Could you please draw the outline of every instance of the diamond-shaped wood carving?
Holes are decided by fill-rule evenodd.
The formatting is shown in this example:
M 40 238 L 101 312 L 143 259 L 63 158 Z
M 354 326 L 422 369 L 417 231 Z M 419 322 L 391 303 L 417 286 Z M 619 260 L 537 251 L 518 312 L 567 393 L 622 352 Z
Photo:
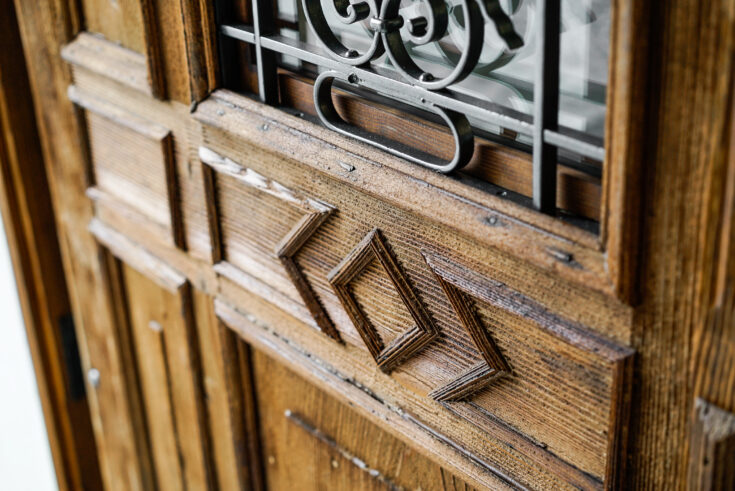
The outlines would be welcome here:
M 431 392 L 430 396 L 436 400 L 446 402 L 464 399 L 493 383 L 497 379 L 510 373 L 510 368 L 507 362 L 498 349 L 488 331 L 484 327 L 475 311 L 472 298 L 465 291 L 467 282 L 462 282 L 462 276 L 457 271 L 458 267 L 439 257 L 423 251 L 424 258 L 431 268 L 455 311 L 460 322 L 467 331 L 480 353 L 484 361 L 474 366 L 447 384 Z
M 416 353 L 437 336 L 438 332 L 425 308 L 413 290 L 395 258 L 387 247 L 378 229 L 374 229 L 329 273 L 328 279 L 358 332 L 380 368 L 388 373 L 401 362 Z M 413 319 L 415 326 L 402 334 L 385 347 L 378 332 L 356 301 L 350 288 L 351 281 L 357 278 L 369 265 L 373 260 L 377 260 L 388 275 L 396 291 Z
M 213 171 L 233 177 L 246 186 L 258 189 L 287 203 L 304 214 L 275 247 L 274 253 L 278 257 L 288 276 L 298 292 L 307 309 L 322 332 L 339 341 L 341 340 L 339 333 L 324 309 L 295 258 L 297 253 L 335 209 L 333 206 L 302 194 L 239 164 L 205 147 L 199 147 L 199 158 L 209 170 L 205 172 L 204 178 L 210 217 L 211 237 L 216 256 L 215 262 L 223 263 L 218 220 L 217 216 Z M 225 272 L 232 268 L 215 267 L 221 272 Z

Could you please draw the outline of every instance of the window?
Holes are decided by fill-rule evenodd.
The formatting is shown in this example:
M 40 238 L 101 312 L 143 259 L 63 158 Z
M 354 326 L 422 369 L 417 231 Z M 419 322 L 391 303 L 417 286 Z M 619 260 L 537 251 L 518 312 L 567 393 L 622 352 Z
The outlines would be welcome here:
M 473 177 L 506 188 L 500 191 L 547 213 L 598 220 L 604 141 L 610 31 L 610 0 L 259 0 L 219 0 L 218 12 L 225 83 L 228 88 L 257 94 L 264 102 L 293 108 L 312 115 L 328 127 L 423 166 L 452 175 Z M 439 124 L 444 126 L 444 139 L 431 137 Z

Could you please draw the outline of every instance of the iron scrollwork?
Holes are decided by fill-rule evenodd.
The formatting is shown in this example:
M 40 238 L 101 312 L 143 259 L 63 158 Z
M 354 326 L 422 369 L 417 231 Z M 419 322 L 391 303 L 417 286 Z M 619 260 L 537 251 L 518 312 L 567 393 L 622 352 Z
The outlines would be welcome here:
M 559 124 L 561 25 L 561 0 L 417 0 L 401 6 L 401 0 L 301 0 L 304 20 L 324 49 L 316 48 L 299 24 L 299 39 L 283 35 L 273 17 L 273 0 L 252 0 L 254 25 L 231 23 L 235 18 L 230 0 L 217 0 L 217 12 L 221 38 L 222 60 L 236 56 L 233 43 L 245 42 L 255 47 L 259 97 L 264 102 L 276 105 L 279 99 L 277 55 L 319 68 L 313 95 L 318 118 L 329 128 L 436 171 L 447 173 L 460 168 L 469 162 L 474 152 L 474 133 L 470 121 L 484 131 L 503 131 L 529 147 L 533 156 L 533 205 L 544 213 L 555 213 L 558 149 L 598 162 L 604 160 L 604 146 L 577 133 L 563 131 Z M 342 119 L 335 106 L 332 90 L 335 85 L 374 93 L 397 104 L 422 109 L 449 128 L 455 143 L 454 156 L 446 160 L 354 126 Z M 531 80 L 526 78 L 523 97 L 533 104 L 522 109 L 493 98 L 495 94 L 485 94 L 473 76 L 495 78 L 493 88 L 506 84 L 508 73 L 495 72 L 513 60 L 526 61 L 525 70 L 532 70 Z M 595 16 L 570 0 L 570 11 L 584 22 Z M 238 85 L 236 71 L 223 70 L 226 85 Z
M 512 20 L 500 5 L 500 0 L 460 0 L 455 8 L 459 8 L 458 14 L 463 21 L 463 35 L 462 50 L 448 74 L 437 76 L 421 68 L 411 55 L 407 45 L 414 47 L 436 42 L 448 35 L 449 15 L 446 0 L 423 0 L 423 15 L 415 14 L 405 19 L 401 12 L 401 0 L 333 0 L 335 9 L 344 25 L 366 21 L 372 37 L 369 46 L 361 52 L 343 44 L 330 26 L 319 0 L 302 0 L 307 22 L 329 55 L 340 63 L 319 75 L 314 86 L 314 99 L 317 113 L 323 124 L 333 130 L 378 147 L 385 151 L 440 172 L 447 173 L 462 167 L 471 159 L 474 148 L 474 135 L 466 115 L 421 98 L 417 101 L 389 91 L 379 81 L 361 79 L 354 71 L 352 67 L 365 66 L 386 54 L 396 72 L 411 85 L 431 91 L 440 91 L 464 80 L 475 68 L 480 58 L 484 42 L 485 22 L 491 22 L 510 51 L 523 47 L 524 41 L 514 28 Z M 439 116 L 453 134 L 455 149 L 453 158 L 447 161 L 355 127 L 344 121 L 337 112 L 332 97 L 332 85 L 337 80 L 356 88 L 365 88 L 401 102 L 407 101 Z

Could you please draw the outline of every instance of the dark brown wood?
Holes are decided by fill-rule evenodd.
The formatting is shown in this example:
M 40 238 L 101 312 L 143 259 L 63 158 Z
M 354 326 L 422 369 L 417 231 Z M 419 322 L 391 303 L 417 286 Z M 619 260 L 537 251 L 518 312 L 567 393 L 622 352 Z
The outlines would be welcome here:
M 735 488 L 735 414 L 723 410 L 698 398 L 695 403 L 691 436 L 691 445 L 689 463 L 688 490 L 729 490 Z
M 374 229 L 326 276 L 369 350 L 382 370 L 389 372 L 399 364 L 419 351 L 436 337 L 438 333 L 436 327 L 402 271 L 398 262 L 386 245 L 378 229 Z M 398 295 L 414 321 L 415 326 L 402 334 L 386 346 L 377 331 L 359 306 L 350 289 L 350 283 L 360 275 L 370 262 L 375 260 L 379 262 L 388 275 Z

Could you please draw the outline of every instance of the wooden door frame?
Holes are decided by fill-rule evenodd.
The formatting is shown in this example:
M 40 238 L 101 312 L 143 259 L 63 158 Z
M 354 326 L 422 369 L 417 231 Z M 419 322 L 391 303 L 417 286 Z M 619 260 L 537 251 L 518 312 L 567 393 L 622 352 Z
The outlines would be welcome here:
M 0 18 L 0 108 L 0 208 L 8 242 L 22 311 L 58 485 L 60 489 L 102 489 L 97 453 L 79 358 L 52 205 L 36 122 L 33 104 L 13 1 L 3 0 L 0 4 L 3 14 Z

